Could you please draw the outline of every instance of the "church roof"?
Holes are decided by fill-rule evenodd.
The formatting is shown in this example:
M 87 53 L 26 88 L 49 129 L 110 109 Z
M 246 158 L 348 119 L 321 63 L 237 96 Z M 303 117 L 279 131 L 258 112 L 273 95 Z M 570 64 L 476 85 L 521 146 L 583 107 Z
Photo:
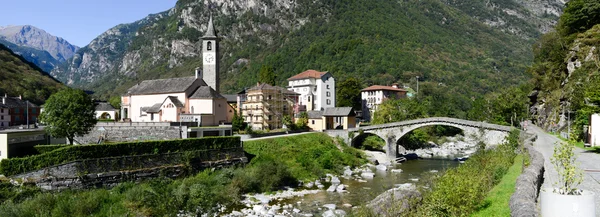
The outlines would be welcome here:
M 171 102 L 177 107 L 182 107 L 184 106 L 182 102 L 175 96 L 169 96 L 166 98 L 170 99 Z M 164 103 L 165 102 L 161 103 L 164 104 Z M 165 100 L 166 102 L 166 99 Z
M 314 70 L 308 70 L 296 75 L 289 78 L 288 77 L 288 81 L 303 79 L 310 78 L 320 78 L 324 75 L 328 73 L 329 72 L 321 72 Z
M 352 108 L 353 107 L 334 107 L 332 108 L 326 108 L 323 113 L 322 115 L 325 116 L 355 116 L 355 114 Z
M 213 21 L 212 16 L 210 16 L 206 33 L 205 34 L 202 38 L 215 38 L 217 37 L 215 31 L 213 24 Z
M 157 103 L 152 106 L 150 107 L 144 107 L 140 108 L 143 109 L 141 110 L 147 113 L 158 113 L 161 109 L 161 107 L 162 103 Z
M 150 80 L 146 80 L 130 88 L 127 93 L 131 95 L 156 94 L 165 93 L 172 93 L 183 92 L 191 86 L 197 79 L 193 76 L 189 77 L 184 77 L 164 79 Z M 206 86 L 206 83 L 202 80 L 201 85 Z
M 95 109 L 97 111 L 114 111 L 116 110 L 113 106 L 106 102 L 100 102 L 96 104 Z
M 224 99 L 225 97 L 220 94 L 212 88 L 209 86 L 201 86 L 188 98 L 193 99 Z

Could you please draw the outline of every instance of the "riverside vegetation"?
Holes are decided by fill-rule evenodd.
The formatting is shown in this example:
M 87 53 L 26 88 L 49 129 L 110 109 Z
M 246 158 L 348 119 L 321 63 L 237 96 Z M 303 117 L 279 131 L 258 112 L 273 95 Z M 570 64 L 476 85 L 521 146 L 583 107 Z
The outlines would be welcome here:
M 328 135 L 315 133 L 297 136 L 244 142 L 246 152 L 254 156 L 248 165 L 244 167 L 215 170 L 206 170 L 190 177 L 174 180 L 162 178 L 140 183 L 122 183 L 111 189 L 69 190 L 55 193 L 43 192 L 36 188 L 27 186 L 16 187 L 6 182 L 0 182 L 0 216 L 128 216 L 170 216 L 182 213 L 195 215 L 204 213 L 213 214 L 219 212 L 220 207 L 230 207 L 239 205 L 243 193 L 273 192 L 285 186 L 297 186 L 300 180 L 311 180 L 322 176 L 326 173 L 337 173 L 346 165 L 356 167 L 366 162 L 359 151 L 333 140 Z M 341 151 L 335 144 L 341 145 Z M 60 151 L 66 148 L 61 148 L 54 151 Z
M 484 210 L 489 203 L 484 200 L 492 188 L 499 183 L 513 163 L 519 143 L 519 130 L 513 130 L 509 135 L 506 143 L 494 148 L 482 149 L 475 154 L 464 164 L 456 168 L 450 169 L 440 176 L 429 180 L 428 188 L 422 188 L 419 190 L 423 196 L 419 199 L 413 199 L 409 201 L 409 209 L 399 214 L 397 209 L 387 211 L 389 216 L 467 216 L 471 215 L 479 210 Z M 362 208 L 352 214 L 355 216 L 379 216 L 379 213 L 372 213 L 369 209 Z M 392 207 L 401 207 L 404 202 L 399 201 L 397 205 Z

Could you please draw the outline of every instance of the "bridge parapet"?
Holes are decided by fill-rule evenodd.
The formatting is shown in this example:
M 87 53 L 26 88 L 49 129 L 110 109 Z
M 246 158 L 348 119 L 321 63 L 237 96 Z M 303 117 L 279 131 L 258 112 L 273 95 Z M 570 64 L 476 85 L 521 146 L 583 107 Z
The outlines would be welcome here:
M 399 127 L 419 124 L 430 123 L 449 123 L 471 127 L 508 132 L 510 132 L 512 128 L 510 126 L 506 126 L 488 123 L 458 119 L 457 118 L 439 117 L 430 117 L 432 118 L 427 118 L 411 120 L 404 121 L 384 124 L 368 126 L 367 127 L 353 128 L 348 130 L 352 132 L 357 131 L 361 129 L 364 131 Z

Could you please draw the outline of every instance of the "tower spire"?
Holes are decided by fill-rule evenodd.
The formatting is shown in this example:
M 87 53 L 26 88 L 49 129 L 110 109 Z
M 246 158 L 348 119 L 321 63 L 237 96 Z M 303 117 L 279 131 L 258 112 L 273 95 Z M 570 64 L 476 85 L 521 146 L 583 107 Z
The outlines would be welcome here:
M 213 19 L 211 14 L 209 19 L 208 26 L 206 33 L 203 37 L 204 38 L 216 38 L 216 35 L 213 24 Z

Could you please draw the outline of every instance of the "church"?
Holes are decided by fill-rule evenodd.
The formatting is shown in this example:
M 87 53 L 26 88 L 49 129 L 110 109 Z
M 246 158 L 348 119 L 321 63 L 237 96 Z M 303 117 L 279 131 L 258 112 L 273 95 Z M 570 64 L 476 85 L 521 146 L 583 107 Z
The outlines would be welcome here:
M 209 21 L 207 30 L 205 34 L 202 38 L 202 53 L 203 67 L 201 71 L 197 68 L 194 76 L 167 79 L 147 80 L 141 82 L 129 89 L 126 94 L 121 97 L 121 113 L 122 121 L 137 122 L 197 122 L 202 126 L 214 126 L 225 123 L 231 123 L 233 116 L 234 109 L 229 105 L 226 98 L 219 93 L 219 63 L 218 59 L 219 45 L 219 39 L 215 31 L 211 17 Z

